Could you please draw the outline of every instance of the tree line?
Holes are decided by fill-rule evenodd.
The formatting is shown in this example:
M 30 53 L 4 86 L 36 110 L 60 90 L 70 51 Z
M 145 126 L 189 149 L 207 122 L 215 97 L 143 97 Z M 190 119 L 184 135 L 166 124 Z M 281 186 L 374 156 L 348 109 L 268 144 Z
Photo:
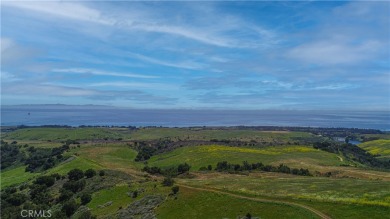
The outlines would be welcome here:
M 245 161 L 240 165 L 241 164 L 236 164 L 230 163 L 226 161 L 222 161 L 217 163 L 215 170 L 221 172 L 228 172 L 233 173 L 237 172 L 246 171 L 259 170 L 269 172 L 278 172 L 282 173 L 298 175 L 307 176 L 312 176 L 308 169 L 299 168 L 291 168 L 284 164 L 280 164 L 279 166 L 265 165 L 260 162 L 254 163 L 250 163 L 246 161 Z

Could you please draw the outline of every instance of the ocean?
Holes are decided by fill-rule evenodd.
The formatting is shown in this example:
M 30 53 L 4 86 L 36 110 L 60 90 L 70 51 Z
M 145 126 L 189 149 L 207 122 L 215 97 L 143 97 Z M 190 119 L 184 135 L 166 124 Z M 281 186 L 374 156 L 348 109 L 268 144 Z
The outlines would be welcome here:
M 390 131 L 390 112 L 382 111 L 314 111 L 292 110 L 189 110 L 179 109 L 175 110 L 157 109 L 131 109 L 100 106 L 80 106 L 58 105 L 45 105 L 41 106 L 31 105 L 24 105 L 22 106 L 1 106 L 1 126 L 7 126 L 26 125 L 30 126 L 51 125 L 61 125 L 78 126 L 83 125 L 114 126 L 153 126 L 176 127 L 203 126 L 236 126 L 240 125 L 249 126 L 288 126 L 311 127 L 334 127 L 376 129 Z

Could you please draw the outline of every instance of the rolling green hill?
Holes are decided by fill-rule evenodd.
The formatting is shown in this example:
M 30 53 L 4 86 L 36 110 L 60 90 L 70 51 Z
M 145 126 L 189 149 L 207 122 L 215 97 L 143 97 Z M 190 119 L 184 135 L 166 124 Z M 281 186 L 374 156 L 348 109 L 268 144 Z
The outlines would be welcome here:
M 380 139 L 381 140 L 376 140 L 365 142 L 357 145 L 360 147 L 374 155 L 378 155 L 379 157 L 377 158 L 386 159 L 390 159 L 390 140 Z
M 228 161 L 231 163 L 241 164 L 243 161 L 247 161 L 251 163 L 257 162 L 261 162 L 265 164 L 278 164 L 283 163 L 293 167 L 305 167 L 313 165 L 326 166 L 338 166 L 347 163 L 341 160 L 337 155 L 315 149 L 309 146 L 279 146 L 259 148 L 251 148 L 235 147 L 216 145 L 211 145 L 207 146 L 183 147 L 170 152 L 152 156 L 148 163 L 151 166 L 167 167 L 186 162 L 192 166 L 191 170 L 196 171 L 201 167 L 204 167 L 210 164 L 215 167 L 216 163 L 222 161 Z

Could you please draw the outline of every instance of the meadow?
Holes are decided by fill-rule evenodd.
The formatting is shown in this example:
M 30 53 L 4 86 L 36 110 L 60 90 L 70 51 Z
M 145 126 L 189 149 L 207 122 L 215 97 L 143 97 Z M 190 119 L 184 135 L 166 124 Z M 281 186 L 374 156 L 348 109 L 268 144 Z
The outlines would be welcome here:
M 378 156 L 378 158 L 383 159 L 390 160 L 390 140 L 385 139 L 381 139 L 379 140 L 375 140 L 362 143 L 358 145 L 358 146 L 371 153 Z
M 318 150 L 308 146 L 300 146 L 296 145 L 290 146 L 268 146 L 260 149 L 254 148 L 234 147 L 218 145 L 209 145 L 205 146 L 183 147 L 170 152 L 154 156 L 148 161 L 148 165 L 153 166 L 167 167 L 181 163 L 186 162 L 191 165 L 193 171 L 199 170 L 200 167 L 205 167 L 208 165 L 215 167 L 216 163 L 222 161 L 228 161 L 231 163 L 240 164 L 244 161 L 247 161 L 251 163 L 257 162 L 261 162 L 264 164 L 273 164 L 277 165 L 283 163 L 293 167 L 322 166 L 338 166 L 341 164 L 346 164 L 346 162 L 340 160 L 340 158 L 333 154 Z

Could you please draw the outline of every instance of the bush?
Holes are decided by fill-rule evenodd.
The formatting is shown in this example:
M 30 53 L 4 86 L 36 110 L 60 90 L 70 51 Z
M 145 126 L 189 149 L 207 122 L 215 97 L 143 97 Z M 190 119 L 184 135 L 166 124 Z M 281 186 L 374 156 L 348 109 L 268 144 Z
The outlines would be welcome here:
M 59 198 L 58 198 L 60 202 L 68 200 L 73 196 L 73 192 L 69 190 L 65 189 L 61 189 Z
M 81 199 L 81 204 L 84 205 L 88 204 L 92 199 L 91 195 L 87 193 L 83 193 L 85 194 L 82 194 Z
M 185 163 L 183 164 L 179 164 L 177 171 L 180 175 L 181 174 L 185 173 L 189 171 L 191 167 L 189 164 Z
M 210 171 L 212 170 L 212 165 L 208 165 L 207 169 Z
M 61 175 L 57 173 L 53 173 L 55 174 L 53 174 L 49 175 L 53 177 L 57 180 L 60 180 L 61 179 Z
M 170 177 L 165 177 L 162 183 L 163 186 L 172 186 L 174 184 L 174 180 Z
M 79 215 L 77 218 L 80 219 L 96 219 L 97 217 L 93 215 L 92 214 L 90 211 L 91 210 L 86 210 L 88 211 L 84 211 L 80 214 Z
M 88 178 L 92 178 L 93 177 L 96 175 L 96 171 L 92 169 L 87 169 L 89 170 L 86 170 L 84 175 Z
M 71 191 L 75 193 L 80 191 L 83 190 L 86 184 L 85 178 L 84 180 L 76 181 L 69 181 L 65 183 L 64 182 L 63 188 Z
M 43 185 L 47 186 L 45 187 L 49 187 L 53 185 L 54 185 L 55 181 L 55 177 L 51 176 L 41 176 L 37 178 L 34 182 L 34 184 Z
M 25 202 L 28 198 L 26 195 L 19 193 L 14 194 L 10 195 L 10 196 L 7 200 L 7 202 L 14 206 L 19 206 Z
M 84 176 L 84 172 L 82 170 L 78 169 L 74 169 L 68 172 L 68 176 L 69 180 L 73 180 L 76 181 L 83 178 Z
M 74 214 L 75 211 L 77 210 L 78 206 L 75 200 L 73 199 L 70 200 L 63 205 L 62 210 L 65 214 L 69 217 Z
M 99 172 L 99 176 L 104 176 L 105 175 L 105 171 L 104 170 L 100 170 Z
M 177 186 L 173 186 L 171 189 L 173 193 L 173 194 L 177 194 L 179 190 L 179 187 Z

